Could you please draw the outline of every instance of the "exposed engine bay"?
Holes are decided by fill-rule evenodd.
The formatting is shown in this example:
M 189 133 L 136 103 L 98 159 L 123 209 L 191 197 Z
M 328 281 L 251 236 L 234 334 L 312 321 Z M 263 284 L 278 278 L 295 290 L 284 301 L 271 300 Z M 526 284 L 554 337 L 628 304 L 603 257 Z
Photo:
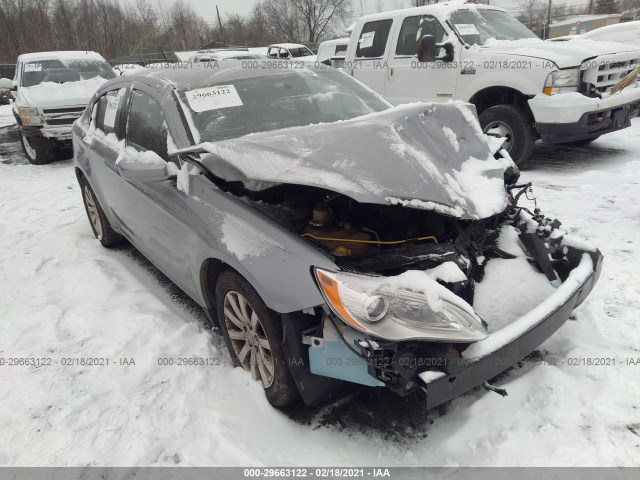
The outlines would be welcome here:
M 255 207 L 331 256 L 342 271 L 363 275 L 394 277 L 410 270 L 427 271 L 448 262 L 455 262 L 466 278 L 453 282 L 437 281 L 472 307 L 474 303 L 474 290 L 483 279 L 486 265 L 493 259 L 512 259 L 514 255 L 499 248 L 498 243 L 501 228 L 506 225 L 514 227 L 529 262 L 551 282 L 563 282 L 579 258 L 567 257 L 568 250 L 561 245 L 560 222 L 547 219 L 535 205 L 533 211 L 517 205 L 522 196 L 535 203 L 530 184 L 509 186 L 513 203 L 503 213 L 483 220 L 462 220 L 427 211 L 391 205 L 360 204 L 346 196 L 315 188 L 283 185 L 259 193 L 245 192 Z M 369 376 L 356 378 L 343 366 L 334 370 L 322 368 L 313 372 L 329 376 L 344 375 L 342 379 L 370 385 L 385 385 L 403 396 L 417 389 L 416 373 L 426 370 L 442 371 L 453 374 L 463 366 L 462 354 L 470 342 L 389 341 L 355 332 L 330 312 L 318 311 L 319 323 L 302 334 L 310 346 L 309 355 L 316 358 L 315 364 L 323 365 L 346 348 L 361 361 Z
M 274 220 L 332 256 L 335 263 L 343 270 L 361 274 L 397 275 L 409 269 L 425 270 L 446 262 L 455 262 L 469 279 L 447 287 L 473 305 L 473 284 L 482 281 L 484 265 L 492 258 L 512 258 L 510 254 L 497 247 L 498 230 L 506 223 L 514 224 L 521 232 L 521 241 L 536 259 L 534 263 L 551 281 L 556 278 L 555 269 L 561 281 L 568 275 L 563 252 L 559 248 L 561 237 L 556 237 L 544 247 L 544 242 L 538 242 L 534 238 L 548 238 L 561 224 L 556 220 L 550 221 L 536 208 L 534 213 L 528 210 L 532 219 L 540 224 L 538 235 L 528 235 L 526 222 L 520 221 L 517 214 L 524 208 L 516 205 L 522 194 L 533 202 L 530 184 L 510 187 L 517 191 L 513 205 L 500 215 L 477 221 L 457 219 L 433 212 L 394 205 L 362 204 L 344 195 L 320 189 L 290 185 L 283 185 L 261 192 L 244 192 L 255 206 Z

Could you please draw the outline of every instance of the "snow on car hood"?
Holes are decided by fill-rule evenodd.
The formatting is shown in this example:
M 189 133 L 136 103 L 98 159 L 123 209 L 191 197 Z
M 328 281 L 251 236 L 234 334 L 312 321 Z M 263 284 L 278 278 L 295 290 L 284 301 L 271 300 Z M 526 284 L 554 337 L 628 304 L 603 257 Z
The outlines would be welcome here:
M 485 218 L 503 211 L 509 203 L 504 184 L 504 169 L 514 164 L 509 160 L 495 159 L 477 120 L 474 106 L 461 102 L 410 104 L 340 122 L 312 125 L 254 134 L 234 139 L 202 144 L 189 150 L 205 150 L 201 162 L 216 175 L 228 181 L 242 181 L 250 190 L 260 190 L 284 183 L 313 186 L 344 194 L 362 203 L 397 204 L 412 208 L 431 210 L 455 217 L 472 219 Z
M 495 54 L 516 55 L 552 61 L 560 68 L 578 67 L 585 60 L 601 55 L 611 54 L 628 53 L 640 56 L 640 49 L 614 42 L 604 42 L 581 39 L 568 42 L 561 42 L 545 41 L 535 38 L 527 39 L 504 41 L 497 40 L 489 41 L 484 45 L 471 47 L 477 51 L 487 54 Z
M 62 83 L 46 82 L 29 87 L 19 87 L 19 94 L 26 102 L 29 107 L 51 108 L 62 107 L 87 105 L 93 95 L 101 85 L 105 83 L 107 79 L 97 77 L 92 79 Z

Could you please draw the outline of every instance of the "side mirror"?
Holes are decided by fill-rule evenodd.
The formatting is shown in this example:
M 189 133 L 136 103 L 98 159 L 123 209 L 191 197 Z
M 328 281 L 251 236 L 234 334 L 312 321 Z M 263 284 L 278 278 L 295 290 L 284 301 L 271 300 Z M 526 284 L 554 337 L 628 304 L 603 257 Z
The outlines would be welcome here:
M 425 35 L 419 40 L 417 52 L 418 60 L 425 63 L 432 62 L 436 61 L 436 41 L 434 36 L 430 35 Z
M 454 49 L 453 44 L 449 42 L 442 44 L 436 44 L 435 38 L 431 35 L 424 35 L 418 43 L 418 48 L 417 52 L 418 60 L 426 63 L 438 60 L 445 62 L 451 62 L 454 58 Z M 437 50 L 442 47 L 445 51 L 445 55 L 438 57 L 436 56 Z
M 163 162 L 151 162 L 147 163 L 138 161 L 125 157 L 118 162 L 117 165 L 118 171 L 122 178 L 132 183 L 147 183 L 163 181 L 169 178 L 167 166 L 166 162 L 159 157 L 157 158 Z

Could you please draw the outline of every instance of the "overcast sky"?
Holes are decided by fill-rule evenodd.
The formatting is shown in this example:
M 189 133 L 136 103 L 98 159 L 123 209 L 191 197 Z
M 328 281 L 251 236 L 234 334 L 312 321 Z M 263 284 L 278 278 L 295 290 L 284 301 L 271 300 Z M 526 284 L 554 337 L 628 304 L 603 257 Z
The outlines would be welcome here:
M 260 0 L 185 0 L 193 6 L 205 19 L 209 23 L 213 23 L 217 21 L 216 16 L 216 5 L 218 5 L 223 20 L 228 15 L 234 13 L 245 15 L 250 12 L 252 8 Z M 491 3 L 509 10 L 513 13 L 517 14 L 525 0 L 491 0 Z M 579 5 L 587 5 L 589 0 L 553 0 L 553 3 L 570 5 L 574 4 Z M 401 4 L 402 0 L 383 0 L 383 10 L 393 10 L 395 5 Z M 366 13 L 373 13 L 377 10 L 378 0 L 367 0 L 369 11 Z M 409 6 L 411 2 L 410 0 L 404 0 L 405 6 Z M 173 0 L 157 0 L 162 2 L 171 3 Z M 547 0 L 539 0 L 545 4 Z

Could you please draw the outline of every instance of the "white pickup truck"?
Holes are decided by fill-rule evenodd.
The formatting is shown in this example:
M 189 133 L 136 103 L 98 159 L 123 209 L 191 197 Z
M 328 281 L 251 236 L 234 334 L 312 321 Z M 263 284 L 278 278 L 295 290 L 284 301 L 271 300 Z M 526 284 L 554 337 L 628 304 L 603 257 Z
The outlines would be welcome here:
M 356 21 L 352 29 L 345 60 L 340 65 L 353 76 L 395 104 L 419 101 L 445 101 L 452 98 L 475 104 L 481 125 L 485 132 L 505 138 L 504 145 L 516 162 L 521 164 L 530 158 L 536 139 L 555 144 L 585 144 L 604 134 L 630 126 L 630 119 L 638 114 L 640 106 L 640 89 L 635 75 L 640 64 L 640 52 L 633 47 L 611 42 L 544 42 L 503 9 L 485 5 L 465 4 L 463 0 L 442 3 L 364 16 Z M 612 87 L 617 84 L 626 86 L 612 95 Z
M 23 150 L 28 160 L 34 164 L 46 164 L 56 159 L 55 153 L 61 147 L 71 145 L 71 131 L 73 122 L 81 115 L 95 91 L 107 80 L 117 76 L 99 53 L 83 51 L 55 51 L 24 54 L 18 57 L 12 88 L 15 97 L 13 112 L 20 129 Z

